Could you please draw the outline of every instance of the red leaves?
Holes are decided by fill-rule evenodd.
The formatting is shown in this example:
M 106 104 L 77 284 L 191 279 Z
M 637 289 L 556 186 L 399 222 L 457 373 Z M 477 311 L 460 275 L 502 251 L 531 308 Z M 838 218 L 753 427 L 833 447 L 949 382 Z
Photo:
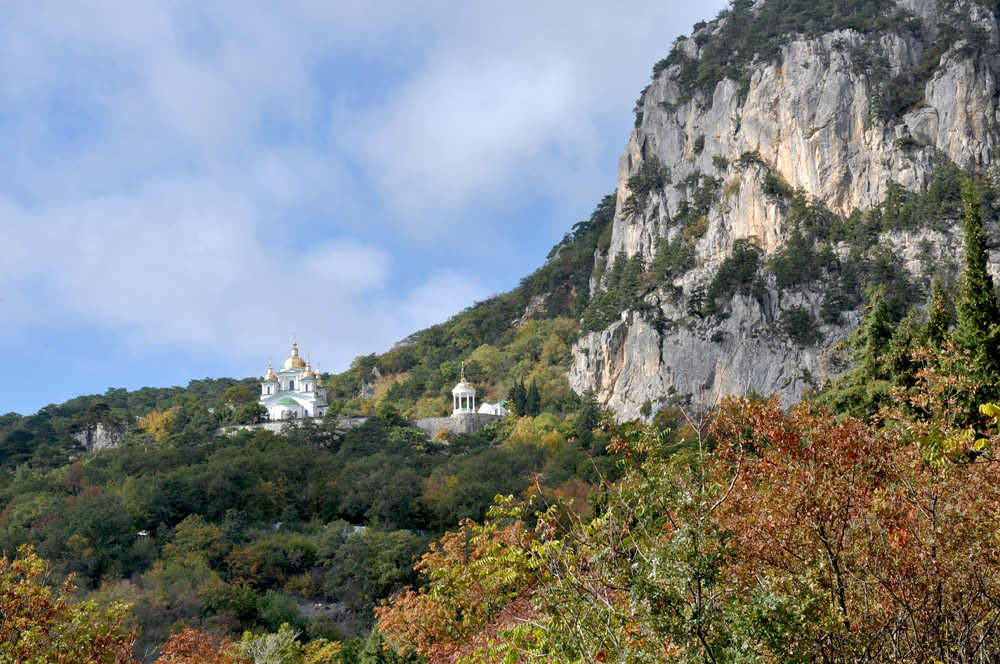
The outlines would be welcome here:
M 924 463 L 919 449 L 884 430 L 872 430 L 852 418 L 837 418 L 809 403 L 800 404 L 784 414 L 774 400 L 766 402 L 729 401 L 722 409 L 712 429 L 719 441 L 718 456 L 730 469 L 739 468 L 743 477 L 718 515 L 720 524 L 731 532 L 738 545 L 731 573 L 749 587 L 761 584 L 790 593 L 807 593 L 818 578 L 829 593 L 830 604 L 843 624 L 832 623 L 829 630 L 848 629 L 835 639 L 864 643 L 869 653 L 891 645 L 896 657 L 946 648 L 985 648 L 999 638 L 985 639 L 1000 614 L 991 596 L 1000 583 L 1000 561 L 995 544 L 1000 527 L 1000 467 L 997 463 L 949 464 L 941 469 Z
M 155 664 L 251 664 L 251 660 L 236 656 L 237 647 L 231 641 L 223 639 L 217 648 L 211 636 L 197 630 L 186 628 L 182 632 L 172 635 L 168 641 L 161 649 L 161 655 Z

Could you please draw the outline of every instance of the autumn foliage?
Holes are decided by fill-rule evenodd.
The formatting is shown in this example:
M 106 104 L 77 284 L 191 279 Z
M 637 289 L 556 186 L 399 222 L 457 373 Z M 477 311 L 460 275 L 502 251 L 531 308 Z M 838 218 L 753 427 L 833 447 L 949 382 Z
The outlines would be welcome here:
M 524 563 L 523 554 L 527 543 L 521 539 L 530 536 L 519 521 L 504 527 L 495 522 L 480 526 L 466 519 L 458 531 L 446 533 L 416 565 L 416 569 L 430 581 L 431 591 L 407 590 L 390 604 L 385 603 L 376 609 L 381 631 L 391 637 L 391 642 L 404 646 L 410 645 L 433 664 L 448 662 L 472 652 L 493 634 L 534 613 L 526 600 L 537 579 Z
M 584 519 L 561 504 L 533 516 L 507 499 L 489 523 L 449 535 L 420 564 L 426 587 L 408 592 L 379 611 L 379 628 L 398 649 L 414 648 L 434 662 L 475 661 L 645 662 L 650 661 L 889 661 L 990 662 L 1000 657 L 1000 464 L 991 456 L 996 437 L 987 420 L 965 430 L 955 422 L 937 428 L 891 422 L 888 408 L 878 428 L 806 402 L 784 411 L 775 400 L 731 399 L 714 412 L 697 451 L 676 452 L 657 429 L 632 424 L 615 438 L 629 468 L 622 481 L 601 486 L 594 517 Z M 498 627 L 504 607 L 516 607 L 518 613 Z M 478 642 L 474 653 L 458 644 Z
M 211 636 L 200 631 L 188 628 L 172 636 L 162 648 L 161 655 L 155 664 L 251 664 L 252 660 L 237 657 L 237 646 L 228 640 L 224 640 L 216 646 Z
M 99 609 L 94 602 L 73 602 L 74 588 L 70 581 L 58 582 L 51 578 L 46 562 L 37 556 L 30 547 L 22 547 L 14 557 L 0 557 L 0 662 L 32 662 L 48 664 L 113 664 L 131 662 L 133 634 L 121 626 L 128 607 L 118 603 L 106 609 Z

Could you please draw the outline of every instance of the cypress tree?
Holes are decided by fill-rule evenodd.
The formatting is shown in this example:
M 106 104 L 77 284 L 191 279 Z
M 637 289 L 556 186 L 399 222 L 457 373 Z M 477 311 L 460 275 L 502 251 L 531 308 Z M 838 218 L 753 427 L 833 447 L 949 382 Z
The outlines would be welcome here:
M 526 414 L 525 410 L 526 400 L 526 391 L 523 380 L 517 383 L 512 386 L 508 396 L 512 408 L 517 415 L 522 416 Z
M 965 214 L 963 225 L 964 236 L 964 267 L 960 288 L 960 296 L 956 304 L 956 328 L 954 334 L 954 340 L 971 353 L 973 361 L 970 373 L 987 384 L 995 384 L 1000 376 L 1000 350 L 997 346 L 1000 317 L 993 280 L 987 270 L 987 253 L 981 214 L 979 194 L 972 180 L 967 177 L 963 183 L 962 192 Z
M 531 384 L 527 389 L 525 395 L 525 415 L 536 416 L 541 413 L 541 398 L 539 389 L 533 380 Z
M 940 278 L 935 277 L 932 283 L 932 289 L 930 301 L 928 305 L 928 320 L 924 333 L 925 344 L 939 350 L 947 336 L 951 321 L 951 314 L 949 300 Z
M 855 349 L 854 357 L 858 364 L 858 376 L 862 381 L 883 380 L 887 377 L 881 360 L 888 350 L 893 334 L 893 325 L 890 311 L 886 298 L 886 289 L 884 284 L 867 287 L 868 303 L 864 312 L 864 320 L 851 341 Z

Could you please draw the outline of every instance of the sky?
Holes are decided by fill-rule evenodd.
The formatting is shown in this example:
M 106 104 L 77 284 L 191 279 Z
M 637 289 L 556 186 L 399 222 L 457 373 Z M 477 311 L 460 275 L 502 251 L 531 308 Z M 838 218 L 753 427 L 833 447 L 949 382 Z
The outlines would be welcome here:
M 695 22 L 713 18 L 726 2 L 634 1 L 465 2 L 384 0 L 378 3 L 308 0 L 215 0 L 123 3 L 118 0 L 47 0 L 43 2 L 5 2 L 0 34 L 0 412 L 31 413 L 48 404 L 113 388 L 168 387 L 201 378 L 263 376 L 270 355 L 280 365 L 296 332 L 300 349 L 329 372 L 343 372 L 357 356 L 377 352 L 492 295 L 509 290 L 543 262 L 551 247 L 617 185 L 617 164 L 633 126 L 633 105 L 656 63 Z

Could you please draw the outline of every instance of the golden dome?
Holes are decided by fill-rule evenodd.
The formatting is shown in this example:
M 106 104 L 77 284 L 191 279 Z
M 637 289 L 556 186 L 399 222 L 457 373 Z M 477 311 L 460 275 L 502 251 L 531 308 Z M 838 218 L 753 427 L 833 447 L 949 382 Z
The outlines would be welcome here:
M 297 342 L 293 341 L 292 351 L 290 356 L 283 362 L 283 370 L 305 368 L 306 364 L 299 355 L 299 352 L 297 346 Z
M 269 360 L 269 364 L 268 371 L 264 379 L 264 382 L 273 381 L 277 381 L 277 378 L 273 371 L 272 362 Z
M 317 369 L 316 380 L 317 387 L 321 387 L 325 385 L 324 384 L 322 380 L 320 367 L 320 363 L 318 361 L 317 365 Z
M 311 369 L 311 362 L 307 362 L 306 371 L 300 375 L 300 379 L 304 380 L 307 379 L 315 379 L 316 376 Z

